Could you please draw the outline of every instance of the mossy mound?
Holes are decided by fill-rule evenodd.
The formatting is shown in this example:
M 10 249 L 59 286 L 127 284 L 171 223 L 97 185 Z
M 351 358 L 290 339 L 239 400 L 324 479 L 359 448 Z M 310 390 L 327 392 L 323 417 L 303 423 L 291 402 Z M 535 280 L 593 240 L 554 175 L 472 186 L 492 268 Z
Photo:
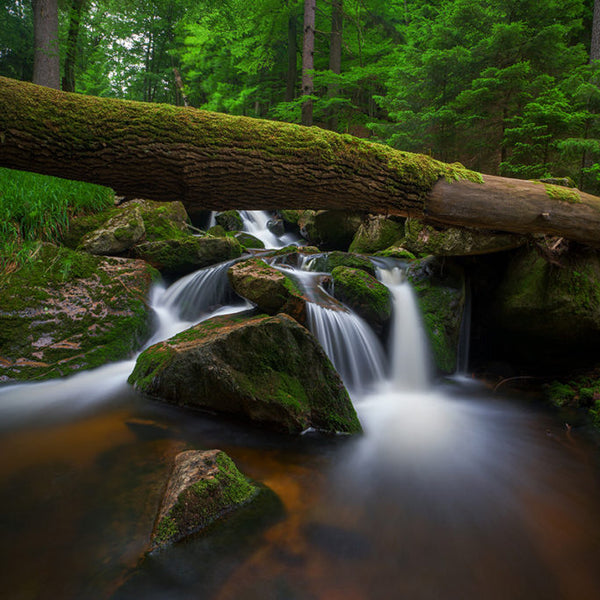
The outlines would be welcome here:
M 465 283 L 463 270 L 456 266 L 447 264 L 433 257 L 429 257 L 416 262 L 407 269 L 407 277 L 415 291 L 425 329 L 431 348 L 435 365 L 440 372 L 448 374 L 452 373 L 456 370 L 457 360 L 457 353 L 465 299 Z
M 588 374 L 575 377 L 567 381 L 554 381 L 544 387 L 545 397 L 554 405 L 559 408 L 567 407 L 574 408 L 583 409 L 587 411 L 592 420 L 593 424 L 600 429 L 600 368 L 597 368 Z
M 380 215 L 368 215 L 361 223 L 349 247 L 350 252 L 356 252 L 364 254 L 372 254 L 390 247 L 403 238 L 404 234 L 404 219 L 390 218 Z
M 392 297 L 388 288 L 363 270 L 341 266 L 332 269 L 333 290 L 334 296 L 353 310 L 373 327 L 376 332 L 381 333 L 390 320 L 392 313 Z
M 375 256 L 379 257 L 388 258 L 393 258 L 401 260 L 411 261 L 416 259 L 415 255 L 401 246 L 391 246 L 383 250 L 375 253 Z
M 188 227 L 189 219 L 182 202 L 161 203 L 149 200 L 135 199 L 121 205 L 91 216 L 83 216 L 72 220 L 68 232 L 62 240 L 63 244 L 73 249 L 80 247 L 97 254 L 121 254 L 140 241 L 154 241 L 186 238 L 190 235 Z M 102 244 L 102 248 L 96 249 L 97 244 Z
M 600 258 L 596 252 L 591 250 L 572 251 L 556 261 L 548 262 L 536 249 L 524 249 L 511 260 L 497 292 L 497 300 L 493 312 L 503 344 L 514 349 L 515 356 L 537 362 L 542 362 L 567 353 L 583 355 L 591 349 L 600 346 Z
M 436 227 L 428 225 L 417 219 L 407 219 L 405 226 L 405 236 L 400 245 L 417 256 L 461 256 L 487 254 L 513 249 L 524 245 L 527 241 L 526 237 L 510 234 L 497 233 L 456 227 Z
M 191 450 L 177 454 L 165 492 L 151 541 L 152 551 L 187 537 L 204 529 L 233 511 L 253 501 L 260 492 L 260 488 L 241 474 L 229 456 L 219 450 L 197 451 Z
M 117 211 L 111 216 L 99 227 L 83 236 L 80 243 L 80 248 L 87 252 L 98 255 L 118 255 L 131 248 L 145 236 L 145 228 L 141 213 L 137 205 L 124 210 Z
M 242 218 L 240 214 L 237 210 L 228 210 L 218 213 L 215 217 L 216 223 L 222 227 L 226 231 L 241 231 L 243 227 L 243 222 Z
M 315 338 L 303 327 L 288 315 L 280 314 L 273 317 L 262 316 L 250 317 L 235 315 L 210 319 L 166 341 L 150 347 L 140 355 L 129 382 L 145 394 L 172 404 L 224 413 L 278 430 L 297 434 L 310 427 L 325 431 L 354 433 L 361 430 L 355 411 L 339 376 Z
M 99 257 L 48 244 L 39 245 L 38 251 L 29 263 L 5 279 L 3 292 L 0 297 L 0 381 L 15 380 L 37 380 L 65 376 L 77 371 L 97 367 L 107 362 L 126 358 L 137 349 L 150 332 L 150 311 L 146 303 L 151 283 L 159 274 L 143 261 L 118 258 Z
M 258 238 L 246 232 L 241 231 L 234 234 L 235 237 L 244 248 L 253 249 L 264 249 L 265 247 L 264 242 Z
M 306 302 L 302 294 L 293 281 L 282 272 L 268 265 L 262 259 L 250 259 L 233 265 L 228 272 L 228 277 L 231 284 L 236 293 L 254 303 L 261 311 L 271 315 L 281 312 L 287 313 L 301 323 L 306 323 Z
M 304 211 L 300 217 L 298 222 L 302 236 L 312 245 L 316 245 L 320 248 L 326 250 L 347 250 L 362 221 L 362 213 L 346 211 L 330 210 Z
M 136 256 L 148 262 L 168 277 L 179 277 L 199 269 L 242 256 L 242 247 L 236 239 L 231 237 L 216 237 L 208 236 L 200 238 L 195 236 L 188 235 L 182 238 L 147 242 L 137 245 L 134 250 Z
M 343 266 L 362 270 L 373 276 L 375 275 L 375 268 L 372 262 L 367 258 L 358 254 L 349 253 L 338 251 L 334 251 L 311 258 L 310 266 L 311 270 L 321 272 L 330 272 L 335 268 L 339 266 Z

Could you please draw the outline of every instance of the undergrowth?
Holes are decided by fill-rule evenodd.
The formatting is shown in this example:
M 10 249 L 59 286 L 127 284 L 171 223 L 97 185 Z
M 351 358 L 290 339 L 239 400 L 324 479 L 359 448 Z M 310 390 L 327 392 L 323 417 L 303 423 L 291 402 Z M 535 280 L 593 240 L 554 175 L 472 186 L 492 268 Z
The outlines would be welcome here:
M 0 280 L 8 274 L 17 270 L 35 254 L 40 242 L 57 242 L 68 232 L 69 222 L 72 217 L 99 212 L 114 205 L 114 192 L 110 189 L 102 186 L 2 168 L 0 168 Z

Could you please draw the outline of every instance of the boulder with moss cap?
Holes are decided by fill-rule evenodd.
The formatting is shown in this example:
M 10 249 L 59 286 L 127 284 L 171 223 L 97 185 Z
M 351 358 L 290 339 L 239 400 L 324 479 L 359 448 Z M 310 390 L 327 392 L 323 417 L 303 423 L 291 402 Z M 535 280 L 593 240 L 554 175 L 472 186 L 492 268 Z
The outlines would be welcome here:
M 297 434 L 311 427 L 328 432 L 357 433 L 361 429 L 356 413 L 341 379 L 313 335 L 288 315 L 279 314 L 273 317 L 263 316 L 231 315 L 209 319 L 190 329 L 145 350 L 138 358 L 129 382 L 146 395 L 176 405 L 216 412 L 252 422 L 269 428 Z
M 175 457 L 173 468 L 162 501 L 151 540 L 151 550 L 155 550 L 199 532 L 223 518 L 230 513 L 255 500 L 261 491 L 259 487 L 246 478 L 239 470 L 227 454 L 219 450 L 202 451 L 190 450 L 182 452 Z
M 236 293 L 253 303 L 263 312 L 271 315 L 281 312 L 289 314 L 302 324 L 306 322 L 306 301 L 293 280 L 282 272 L 270 266 L 261 259 L 254 258 L 240 262 L 229 268 L 228 275 L 229 280 Z

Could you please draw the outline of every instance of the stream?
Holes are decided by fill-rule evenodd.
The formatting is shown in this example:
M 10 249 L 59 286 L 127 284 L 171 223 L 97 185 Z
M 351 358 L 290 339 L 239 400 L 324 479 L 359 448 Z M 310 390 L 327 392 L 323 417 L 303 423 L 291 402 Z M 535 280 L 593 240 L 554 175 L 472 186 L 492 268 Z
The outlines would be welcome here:
M 286 436 L 202 413 L 187 411 L 144 399 L 125 382 L 136 361 L 121 361 L 62 380 L 0 387 L 0 580 L 4 599 L 51 599 L 358 600 L 405 598 L 456 600 L 594 600 L 600 597 L 600 467 L 598 448 L 576 429 L 567 428 L 554 412 L 524 400 L 494 395 L 481 384 L 460 375 L 437 382 L 432 378 L 427 345 L 415 301 L 400 262 L 377 263 L 377 275 L 394 296 L 394 320 L 389 347 L 384 348 L 365 322 L 325 293 L 307 258 L 297 269 L 273 262 L 296 279 L 310 298 L 309 324 L 345 381 L 365 431 L 363 436 L 326 436 L 310 431 L 300 436 Z M 144 558 L 170 463 L 178 451 L 218 448 L 228 453 L 242 472 L 274 490 L 281 502 L 269 512 L 246 510 L 200 536 Z M 158 325 L 149 345 L 214 315 L 247 310 L 250 305 L 227 288 L 227 262 L 189 275 L 168 287 L 155 287 L 151 301 Z M 260 224 L 251 233 L 260 238 L 266 214 L 254 211 L 243 218 Z M 270 247 L 284 246 L 291 240 L 263 236 Z

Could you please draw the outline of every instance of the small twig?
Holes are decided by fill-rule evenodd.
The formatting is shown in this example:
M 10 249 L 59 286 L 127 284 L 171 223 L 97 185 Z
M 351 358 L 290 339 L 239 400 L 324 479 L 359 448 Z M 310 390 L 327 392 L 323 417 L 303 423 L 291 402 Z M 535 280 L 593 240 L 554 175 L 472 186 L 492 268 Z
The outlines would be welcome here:
M 499 387 L 508 382 L 516 380 L 529 379 L 540 379 L 540 377 L 530 376 L 516 376 L 512 377 L 503 379 L 497 384 L 496 385 L 493 390 L 494 394 L 498 389 Z

